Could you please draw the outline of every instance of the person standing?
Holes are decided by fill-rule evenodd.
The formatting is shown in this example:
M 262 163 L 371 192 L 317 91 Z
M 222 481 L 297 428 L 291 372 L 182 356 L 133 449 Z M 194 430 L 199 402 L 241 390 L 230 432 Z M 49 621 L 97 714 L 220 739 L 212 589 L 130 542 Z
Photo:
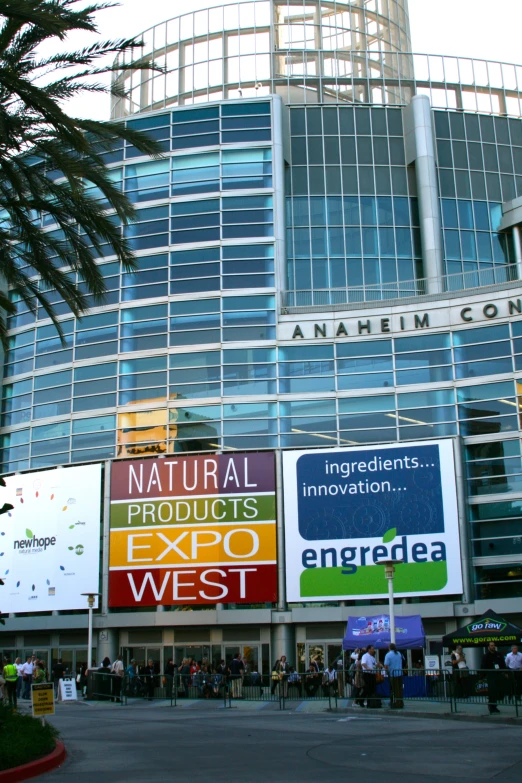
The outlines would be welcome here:
M 54 692 L 55 701 L 58 696 L 59 682 L 64 676 L 66 668 L 60 657 L 57 662 L 53 667 L 52 672 L 53 674 Z
M 23 670 L 22 672 L 23 666 L 22 659 L 18 656 L 15 661 L 15 664 L 17 668 L 18 677 L 17 680 L 17 689 L 16 691 L 17 699 L 20 699 L 22 691 L 23 685 Z
M 506 670 L 506 665 L 503 657 L 498 651 L 494 642 L 489 642 L 487 650 L 482 659 L 481 668 L 487 671 L 488 693 L 488 707 L 490 715 L 501 712 L 497 706 L 498 700 L 503 698 L 503 679 L 502 670 Z
M 522 653 L 520 653 L 517 645 L 513 645 L 510 653 L 507 654 L 505 658 L 506 667 L 510 670 L 512 679 L 512 688 L 515 699 L 519 699 L 522 694 Z
M 172 697 L 174 683 L 174 679 L 176 672 L 176 668 L 173 659 L 169 658 L 167 663 L 165 667 L 165 672 L 164 672 L 166 688 L 166 698 L 171 699 Z
M 230 664 L 230 670 L 232 682 L 232 697 L 238 699 L 242 698 L 242 687 L 244 671 L 244 665 L 239 652 L 237 652 Z
M 111 668 L 112 678 L 112 697 L 111 701 L 115 699 L 117 703 L 121 701 L 121 697 L 122 683 L 124 672 L 123 660 L 121 655 L 118 655 Z
M 280 686 L 280 693 L 286 698 L 288 694 L 288 676 L 290 672 L 290 667 L 288 663 L 285 655 L 283 654 L 276 665 L 276 670 L 278 675 Z
M 34 664 L 32 660 L 32 656 L 28 655 L 26 662 L 22 666 L 23 685 L 22 696 L 21 698 L 25 700 L 31 700 L 31 687 L 33 675 L 34 668 Z
M 366 653 L 362 656 L 361 663 L 363 671 L 364 689 L 364 694 L 366 698 L 366 708 L 375 708 L 379 706 L 379 702 L 376 696 L 376 687 L 377 689 L 376 675 L 377 663 L 375 655 L 375 649 L 373 645 L 369 645 Z
M 5 688 L 9 706 L 16 710 L 17 706 L 17 687 L 18 673 L 16 665 L 10 663 L 10 659 L 6 658 L 4 662 L 3 675 L 5 682 Z
M 467 686 L 468 684 L 467 679 L 469 671 L 468 668 L 466 658 L 461 645 L 457 645 L 456 649 L 451 655 L 451 659 L 453 671 L 453 677 L 455 688 L 455 696 L 458 698 L 465 698 L 469 695 Z
M 397 651 L 396 645 L 390 642 L 389 649 L 384 660 L 384 667 L 388 674 L 390 683 L 390 707 L 393 709 L 402 709 L 404 705 L 403 698 L 403 662 L 401 653 Z
M 143 674 L 145 676 L 145 680 L 148 698 L 148 700 L 153 700 L 154 693 L 155 681 L 156 672 L 153 660 L 149 658 L 146 667 L 144 667 Z

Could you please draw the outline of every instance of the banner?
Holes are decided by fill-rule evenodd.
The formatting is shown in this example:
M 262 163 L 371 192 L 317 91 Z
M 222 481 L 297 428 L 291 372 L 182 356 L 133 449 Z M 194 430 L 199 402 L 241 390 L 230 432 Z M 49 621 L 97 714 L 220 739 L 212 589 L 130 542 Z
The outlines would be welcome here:
M 284 452 L 283 458 L 287 597 L 289 602 L 385 598 L 388 592 L 382 561 L 390 559 L 401 561 L 395 568 L 394 591 L 400 597 L 458 594 L 462 592 L 461 564 L 453 448 L 452 440 L 442 440 L 355 448 Z
M 276 600 L 277 584 L 276 547 L 275 464 L 273 453 L 263 452 L 122 461 L 113 463 L 111 479 L 109 606 L 116 607 L 199 604 L 272 602 Z
M 2 491 L 3 502 L 11 503 L 15 509 L 0 516 L 0 575 L 5 582 L 1 597 L 2 612 L 41 612 L 45 611 L 87 609 L 87 599 L 82 593 L 99 590 L 100 531 L 101 515 L 101 464 L 28 473 L 5 477 L 7 489 Z

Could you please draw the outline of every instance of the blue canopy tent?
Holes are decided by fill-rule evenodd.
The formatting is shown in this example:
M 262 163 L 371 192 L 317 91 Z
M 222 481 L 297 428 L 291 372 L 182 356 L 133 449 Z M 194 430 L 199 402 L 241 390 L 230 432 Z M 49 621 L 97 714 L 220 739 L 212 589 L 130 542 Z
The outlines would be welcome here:
M 382 615 L 362 617 L 349 617 L 345 635 L 343 639 L 343 650 L 352 650 L 373 645 L 376 649 L 387 650 L 390 643 L 390 620 L 389 615 Z M 423 648 L 425 644 L 425 635 L 421 617 L 417 615 L 395 617 L 396 644 L 399 649 Z M 427 693 L 427 678 L 423 676 L 404 676 L 404 697 L 425 697 Z M 390 685 L 387 677 L 384 682 L 377 685 L 377 692 L 379 696 L 386 698 L 390 696 Z
M 375 616 L 361 617 L 349 616 L 347 627 L 343 641 L 343 650 L 353 650 L 357 648 L 366 647 L 371 644 L 377 649 L 387 649 L 390 643 L 390 616 L 385 614 Z M 425 644 L 425 635 L 420 615 L 395 617 L 395 631 L 397 648 L 402 649 L 423 648 Z

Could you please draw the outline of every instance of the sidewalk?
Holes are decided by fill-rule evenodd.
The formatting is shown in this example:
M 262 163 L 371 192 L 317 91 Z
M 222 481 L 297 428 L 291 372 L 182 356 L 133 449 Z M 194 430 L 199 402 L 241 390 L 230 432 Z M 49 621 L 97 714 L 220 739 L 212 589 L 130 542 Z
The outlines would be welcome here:
M 330 713 L 358 716 L 371 715 L 375 717 L 410 718 L 414 717 L 423 718 L 477 721 L 481 723 L 498 723 L 522 726 L 522 706 L 519 704 L 519 718 L 516 717 L 515 705 L 509 704 L 499 704 L 500 714 L 490 715 L 486 703 L 457 703 L 457 712 L 451 712 L 450 702 L 437 702 L 426 699 L 405 701 L 403 710 L 390 710 L 388 700 L 383 700 L 382 708 L 369 711 L 365 708 L 353 707 L 352 699 L 337 699 L 337 709 L 333 698 L 330 706 L 328 700 L 285 700 L 283 711 L 297 713 Z M 95 708 L 105 711 L 119 711 L 123 713 L 129 710 L 158 709 L 201 711 L 206 712 L 227 709 L 252 712 L 267 711 L 281 711 L 279 701 L 254 701 L 233 699 L 225 705 L 223 700 L 189 699 L 179 699 L 176 705 L 171 705 L 170 700 L 157 700 L 129 699 L 126 706 L 108 701 L 82 700 L 75 702 L 58 703 L 56 707 L 66 709 L 71 705 L 78 705 L 87 710 Z

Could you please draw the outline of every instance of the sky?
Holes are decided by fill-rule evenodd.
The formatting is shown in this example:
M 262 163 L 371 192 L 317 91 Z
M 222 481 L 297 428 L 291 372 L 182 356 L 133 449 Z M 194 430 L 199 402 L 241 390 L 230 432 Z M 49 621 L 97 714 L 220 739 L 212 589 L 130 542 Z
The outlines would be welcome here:
M 520 32 L 522 28 L 522 0 L 427 0 L 409 0 L 410 23 L 413 52 L 454 55 L 522 64 L 522 48 L 520 44 Z M 138 34 L 149 27 L 185 11 L 224 4 L 227 0 L 173 0 L 120 0 L 120 6 L 100 12 L 98 16 L 100 38 L 130 37 Z M 109 118 L 109 98 L 84 98 L 68 107 L 68 113 L 99 119 Z M 68 48 L 88 45 L 96 39 L 93 35 L 81 35 L 71 37 Z

